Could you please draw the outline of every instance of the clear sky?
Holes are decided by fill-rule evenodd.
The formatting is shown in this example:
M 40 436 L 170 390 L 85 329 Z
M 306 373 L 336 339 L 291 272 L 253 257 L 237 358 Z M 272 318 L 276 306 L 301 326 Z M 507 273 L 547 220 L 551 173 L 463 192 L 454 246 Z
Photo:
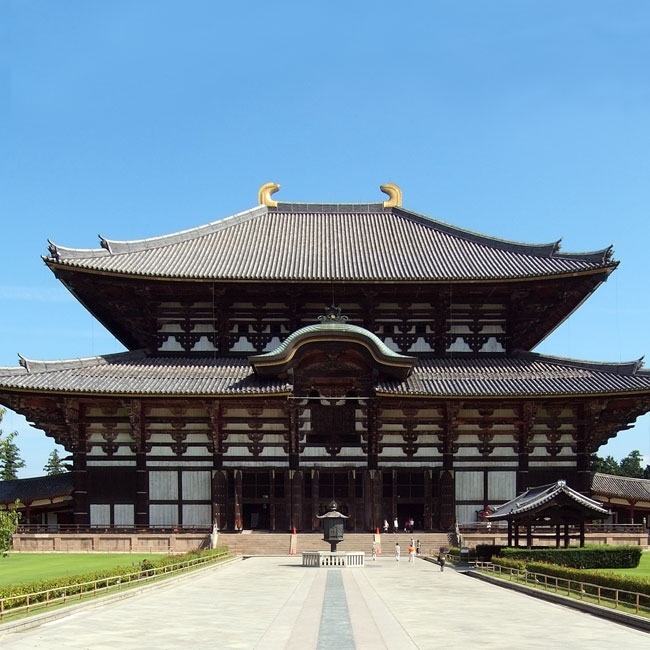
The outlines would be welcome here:
M 33 359 L 68 358 L 120 351 L 121 347 L 57 282 L 39 257 L 47 251 L 47 238 L 67 247 L 98 247 L 97 233 L 113 239 L 132 239 L 165 234 L 218 219 L 254 206 L 261 183 L 280 182 L 279 200 L 325 202 L 382 201 L 378 185 L 391 181 L 402 186 L 405 207 L 469 229 L 504 238 L 539 243 L 563 238 L 563 251 L 587 251 L 613 244 L 621 265 L 606 284 L 537 349 L 541 352 L 590 360 L 619 361 L 650 355 L 650 324 L 648 247 L 650 198 L 650 2 L 515 0 L 386 3 L 378 1 L 279 2 L 24 0 L 0 1 L 0 305 L 0 366 L 15 366 L 18 353 Z M 1 427 L 20 431 L 17 440 L 27 464 L 20 476 L 39 475 L 54 443 L 9 412 Z M 650 417 L 600 450 L 620 458 L 635 448 L 650 457 Z

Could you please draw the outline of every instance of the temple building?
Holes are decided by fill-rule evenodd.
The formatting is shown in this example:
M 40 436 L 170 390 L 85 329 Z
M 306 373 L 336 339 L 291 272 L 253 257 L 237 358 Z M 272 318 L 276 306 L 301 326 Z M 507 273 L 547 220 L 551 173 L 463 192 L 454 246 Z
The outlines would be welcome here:
M 138 241 L 101 240 L 99 249 L 73 249 L 51 243 L 45 262 L 60 282 L 125 346 L 127 352 L 77 359 L 42 362 L 21 357 L 18 368 L 0 368 L 0 403 L 24 415 L 73 456 L 71 523 L 81 526 L 151 529 L 224 529 L 315 530 L 332 497 L 348 519 L 348 530 L 375 530 L 385 520 L 413 518 L 418 529 L 441 530 L 476 520 L 476 512 L 505 503 L 531 487 L 563 480 L 577 492 L 590 492 L 589 455 L 650 409 L 650 375 L 638 362 L 610 364 L 545 356 L 531 351 L 591 295 L 616 267 L 611 248 L 589 253 L 561 253 L 558 242 L 539 245 L 510 242 L 457 228 L 403 208 L 399 187 L 385 184 L 385 202 L 357 204 L 283 203 L 272 199 L 278 185 L 262 186 L 257 205 L 245 212 L 185 231 Z

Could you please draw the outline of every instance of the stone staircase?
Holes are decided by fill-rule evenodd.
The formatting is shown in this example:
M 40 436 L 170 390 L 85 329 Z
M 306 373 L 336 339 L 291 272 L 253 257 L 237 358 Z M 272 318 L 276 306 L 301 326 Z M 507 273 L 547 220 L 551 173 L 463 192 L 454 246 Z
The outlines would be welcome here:
M 232 553 L 241 555 L 284 556 L 290 554 L 292 534 L 288 533 L 251 532 L 245 531 L 241 533 L 220 533 L 216 545 L 228 547 Z M 416 532 L 412 535 L 406 533 L 382 534 L 380 538 L 382 554 L 392 554 L 396 543 L 400 544 L 402 554 L 407 555 L 411 537 L 420 540 L 422 555 L 436 555 L 441 547 L 450 547 L 449 534 L 442 532 Z M 356 551 L 363 550 L 369 555 L 375 535 L 371 533 L 346 533 L 343 542 L 338 544 L 337 551 Z M 296 555 L 306 551 L 330 551 L 330 544 L 324 541 L 322 533 L 297 533 Z

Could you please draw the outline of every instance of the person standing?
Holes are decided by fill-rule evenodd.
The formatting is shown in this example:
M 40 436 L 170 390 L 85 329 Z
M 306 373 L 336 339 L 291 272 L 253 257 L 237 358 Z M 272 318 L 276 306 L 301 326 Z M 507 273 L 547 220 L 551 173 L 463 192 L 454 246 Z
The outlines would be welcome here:
M 372 557 L 373 561 L 375 561 L 377 557 L 377 545 L 376 541 L 373 541 L 372 546 Z
M 413 563 L 414 562 L 415 554 L 415 548 L 411 542 L 411 544 L 408 549 L 409 553 L 409 563 Z
M 393 533 L 395 534 L 397 533 L 399 529 L 399 524 L 398 519 L 399 518 L 395 517 L 393 523 Z
M 383 529 L 385 534 L 387 534 L 389 529 L 389 525 L 387 520 L 385 519 L 384 518 L 383 525 Z
M 421 546 L 419 538 L 416 542 L 416 554 L 419 556 L 421 553 Z
M 400 560 L 400 556 L 401 550 L 399 544 L 400 543 L 396 543 L 395 548 L 395 558 L 398 563 Z
M 440 553 L 439 558 L 440 567 L 440 571 L 443 572 L 444 570 L 445 565 L 446 561 L 444 553 Z

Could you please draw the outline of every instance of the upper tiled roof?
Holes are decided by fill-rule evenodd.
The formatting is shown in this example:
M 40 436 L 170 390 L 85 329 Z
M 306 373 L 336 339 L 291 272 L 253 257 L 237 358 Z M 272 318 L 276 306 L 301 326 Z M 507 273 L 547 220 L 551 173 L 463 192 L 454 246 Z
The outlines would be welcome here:
M 609 514 L 600 503 L 583 495 L 566 485 L 566 481 L 560 480 L 555 483 L 532 488 L 496 508 L 493 513 L 487 515 L 487 520 L 498 520 L 533 512 L 545 506 L 561 495 L 567 496 L 578 505 L 587 510 L 600 514 Z
M 591 490 L 592 494 L 613 497 L 630 498 L 639 500 L 650 501 L 650 480 L 626 477 L 599 473 L 595 473 L 592 477 Z
M 234 216 L 171 235 L 129 242 L 101 239 L 101 249 L 73 249 L 51 244 L 48 263 L 83 269 L 122 274 L 169 278 L 239 280 L 354 281 L 429 281 L 511 279 L 576 273 L 614 267 L 610 249 L 589 253 L 559 253 L 559 242 L 541 245 L 522 244 L 489 237 L 461 229 L 400 208 L 384 208 L 382 204 L 309 204 L 279 203 L 277 209 L 260 206 Z
M 135 395 L 256 395 L 286 393 L 292 390 L 291 383 L 257 377 L 246 359 L 157 357 L 148 357 L 140 351 L 73 360 L 48 362 L 22 360 L 23 367 L 0 368 L 0 390 L 16 390 Z M 517 358 L 486 358 L 418 359 L 410 377 L 404 381 L 384 380 L 376 385 L 377 393 L 389 395 L 448 397 L 487 397 L 556 396 L 589 394 L 650 393 L 650 372 L 639 370 L 639 364 L 600 364 L 559 359 L 530 353 L 521 353 Z
M 23 503 L 32 501 L 43 498 L 52 498 L 56 496 L 60 496 L 71 495 L 73 488 L 73 480 L 72 473 L 68 472 L 57 475 L 51 476 L 45 476 L 23 479 L 0 481 L 0 504 L 12 504 L 19 498 Z

